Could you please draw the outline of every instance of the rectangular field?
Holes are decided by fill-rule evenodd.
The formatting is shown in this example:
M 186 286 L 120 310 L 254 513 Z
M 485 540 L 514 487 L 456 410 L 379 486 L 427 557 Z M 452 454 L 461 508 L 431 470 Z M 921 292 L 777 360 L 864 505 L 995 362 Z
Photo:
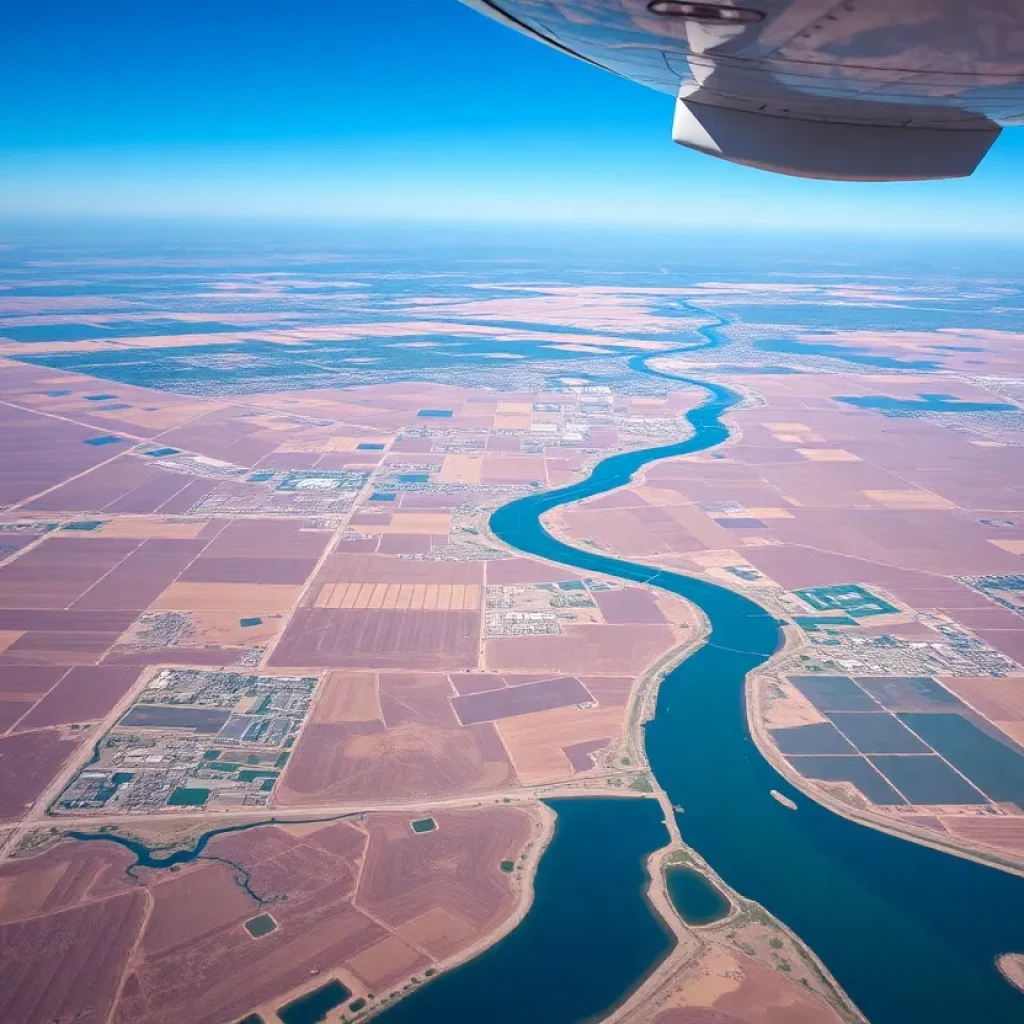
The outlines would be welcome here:
M 319 588 L 314 604 L 318 608 L 366 610 L 371 609 L 391 609 L 417 611 L 472 611 L 481 607 L 481 587 L 475 584 L 353 583 L 324 584 Z
M 930 753 L 930 748 L 919 739 L 894 716 L 886 713 L 833 713 L 828 716 L 832 722 L 862 753 L 869 754 Z
M 869 757 L 872 764 L 913 804 L 947 804 L 954 805 L 987 803 L 986 798 L 936 755 L 882 755 Z
M 871 802 L 880 806 L 906 805 L 906 802 L 866 758 L 843 756 L 796 756 L 787 758 L 793 769 L 806 778 L 826 782 L 846 782 L 852 785 Z
M 828 723 L 823 723 L 770 730 L 772 738 L 782 753 L 788 755 L 830 755 L 855 753 L 854 747 L 850 743 L 834 726 Z
M 452 705 L 461 724 L 466 725 L 495 720 L 563 707 L 593 703 L 593 698 L 579 679 L 573 676 L 558 678 L 515 686 L 509 686 L 499 690 L 464 695 L 452 699 Z
M 859 677 L 854 681 L 885 708 L 894 711 L 916 711 L 951 710 L 965 707 L 955 696 L 933 679 L 928 677 Z
M 301 608 L 295 613 L 272 656 L 271 663 L 276 666 L 301 666 L 434 669 L 472 668 L 477 664 L 480 632 L 479 613 L 466 611 L 402 611 L 395 609 L 364 609 Z
M 1024 756 L 1007 741 L 1003 742 L 989 735 L 976 725 L 958 714 L 901 714 L 902 721 L 916 732 L 953 766 L 993 800 L 999 802 L 1012 802 L 1024 811 Z
M 826 712 L 839 711 L 878 711 L 879 707 L 851 678 L 840 676 L 787 676 L 788 681 L 798 689 L 818 710 Z

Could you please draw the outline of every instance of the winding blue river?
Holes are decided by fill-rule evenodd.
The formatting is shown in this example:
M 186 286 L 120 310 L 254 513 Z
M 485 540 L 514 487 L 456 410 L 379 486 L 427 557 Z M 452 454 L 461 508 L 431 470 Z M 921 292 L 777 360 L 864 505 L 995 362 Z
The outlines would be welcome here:
M 540 523 L 546 511 L 624 486 L 640 468 L 657 460 L 705 451 L 729 438 L 723 417 L 741 398 L 720 385 L 675 377 L 647 366 L 650 356 L 636 356 L 630 367 L 704 389 L 708 400 L 687 415 L 694 434 L 680 443 L 615 455 L 601 461 L 587 479 L 564 488 L 519 499 L 496 510 L 490 521 L 494 534 L 514 549 L 582 570 L 661 587 L 693 602 L 705 612 L 711 627 L 707 642 L 662 681 L 655 718 L 645 728 L 645 744 L 652 770 L 680 814 L 676 816 L 683 837 L 738 892 L 761 903 L 810 945 L 873 1024 L 1010 1024 L 1024 1020 L 1024 996 L 1005 982 L 993 965 L 996 955 L 1024 949 L 1024 879 L 851 823 L 796 792 L 761 755 L 749 734 L 745 708 L 745 678 L 780 647 L 780 624 L 749 598 L 709 582 L 576 548 L 553 538 Z M 487 1000 L 506 998 L 493 992 L 501 976 L 515 991 L 529 991 L 532 972 L 547 976 L 539 954 L 524 963 L 515 932 L 483 956 L 411 996 L 383 1015 L 388 1024 L 444 1019 L 469 1024 Z M 524 924 L 535 936 L 559 925 L 563 908 L 549 893 L 580 886 L 571 861 L 552 855 L 581 834 L 568 805 L 563 801 L 555 842 L 538 871 L 537 898 Z M 596 1019 L 592 989 L 569 970 L 554 1005 L 546 1001 L 548 986 L 538 993 L 544 1013 L 527 1006 L 500 1018 L 571 1022 Z M 661 958 L 660 947 L 649 943 L 650 929 L 637 928 L 637 944 L 652 950 L 643 971 L 623 967 L 609 942 L 606 956 L 592 961 L 593 975 L 601 975 L 604 1012 L 626 995 Z M 601 808 L 606 846 L 616 847 L 628 822 L 620 801 Z M 683 352 L 720 344 L 723 318 L 700 329 L 706 343 L 677 350 Z M 774 788 L 798 803 L 798 811 L 786 809 L 769 794 Z M 636 914 L 628 913 L 618 922 L 623 930 L 636 927 Z M 599 905 L 608 894 L 595 884 L 590 899 Z M 565 943 L 559 956 L 574 963 L 572 946 Z
M 1024 879 L 926 848 L 853 823 L 802 797 L 764 760 L 750 737 L 745 714 L 745 677 L 777 649 L 782 639 L 778 622 L 748 598 L 712 583 L 571 547 L 546 533 L 540 518 L 552 508 L 624 486 L 643 464 L 712 448 L 729 436 L 722 418 L 740 397 L 722 386 L 685 380 L 706 390 L 709 399 L 687 416 L 695 433 L 679 444 L 615 455 L 601 462 L 586 480 L 560 490 L 526 497 L 498 509 L 490 523 L 495 534 L 512 547 L 575 568 L 657 586 L 691 600 L 706 613 L 712 630 L 705 645 L 666 677 L 660 691 L 656 715 L 646 728 L 645 744 L 652 770 L 674 805 L 684 808 L 677 816 L 682 835 L 738 892 L 759 902 L 797 932 L 814 949 L 873 1024 L 906 1024 L 910 1022 L 1016 1022 L 1024 1020 L 1024 996 L 1006 983 L 993 966 L 998 953 L 1024 949 Z M 799 803 L 799 811 L 788 810 L 769 795 L 774 788 Z

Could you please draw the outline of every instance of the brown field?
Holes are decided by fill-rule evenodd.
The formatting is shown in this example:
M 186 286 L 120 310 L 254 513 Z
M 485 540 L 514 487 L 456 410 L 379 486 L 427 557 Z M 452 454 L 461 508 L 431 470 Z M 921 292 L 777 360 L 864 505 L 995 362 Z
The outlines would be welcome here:
M 413 835 L 406 817 L 371 815 L 359 826 L 343 822 L 284 828 L 269 826 L 213 838 L 206 851 L 246 869 L 279 928 L 255 943 L 241 926 L 262 908 L 239 887 L 229 864 L 200 860 L 174 871 L 141 870 L 136 882 L 123 873 L 130 856 L 112 844 L 64 842 L 35 857 L 5 862 L 0 876 L 0 1020 L 42 1024 L 83 1014 L 119 1022 L 216 1024 L 240 1018 L 259 1005 L 279 1006 L 286 994 L 315 984 L 311 972 L 337 972 L 358 995 L 380 989 L 472 945 L 505 921 L 515 908 L 515 881 L 497 868 L 501 859 L 516 858 L 535 833 L 536 815 L 523 808 L 493 807 L 485 810 L 430 812 L 440 826 L 437 833 Z M 358 894 L 352 890 L 363 866 Z M 364 902 L 376 921 L 358 908 Z
M 382 673 L 374 685 L 369 673 L 338 672 L 328 678 L 279 784 L 275 799 L 282 806 L 318 805 L 330 800 L 437 798 L 442 795 L 477 792 L 518 785 L 515 772 L 493 723 L 460 727 L 450 705 L 450 687 L 444 675 Z M 375 709 L 370 700 L 381 708 L 381 718 L 337 720 L 340 715 L 368 714 Z
M 942 677 L 940 681 L 945 687 L 970 704 L 983 715 L 1002 728 L 1006 724 L 1012 725 L 1024 722 L 1024 677 L 987 678 L 958 678 Z
M 223 863 L 207 862 L 171 877 L 152 888 L 153 907 L 143 943 L 143 951 L 148 956 L 155 956 L 170 949 L 191 944 L 208 934 L 240 923 L 254 913 L 253 902 L 233 881 L 233 869 Z
M 970 843 L 978 843 L 1018 855 L 1024 853 L 1024 817 L 1018 816 L 992 817 L 972 817 L 962 816 L 952 817 L 942 816 L 941 823 L 948 831 Z
M 546 470 L 544 458 L 536 456 L 495 455 L 485 455 L 482 461 L 481 480 L 484 484 L 516 484 L 538 482 L 542 485 L 546 483 Z
M 70 670 L 64 666 L 30 666 L 16 665 L 0 655 L 0 694 L 5 699 L 29 699 L 33 702 L 42 696 L 58 682 Z
M 381 554 L 427 554 L 437 546 L 444 546 L 448 540 L 447 535 L 413 534 L 380 534 L 375 551 Z
M 452 706 L 461 724 L 468 725 L 480 722 L 491 721 L 563 707 L 593 702 L 593 697 L 576 677 L 565 676 L 557 678 L 509 686 L 493 691 L 460 696 L 452 699 Z
M 999 970 L 1009 982 L 1024 993 L 1024 955 L 1017 953 L 1009 953 L 998 957 L 996 963 Z
M 828 719 L 794 686 L 785 679 L 771 681 L 758 707 L 758 712 L 763 723 L 770 729 L 793 727 L 828 723 Z
M 75 538 L 49 536 L 38 546 L 21 554 L 17 559 L 0 568 L 0 608 L 15 608 L 62 609 L 74 602 L 125 557 L 136 549 L 140 542 L 135 540 L 98 537 L 87 542 Z
M 98 466 L 90 472 L 30 501 L 26 507 L 34 511 L 100 512 L 105 511 L 141 514 L 154 513 L 191 481 L 187 476 L 169 473 L 148 462 L 128 454 L 121 454 L 116 459 Z M 113 445 L 107 455 L 108 459 L 118 451 L 118 446 Z
M 637 557 L 684 550 L 692 543 L 692 535 L 665 513 L 666 522 L 655 529 L 652 523 L 639 521 L 630 509 L 610 509 L 590 510 L 585 507 L 556 511 L 554 518 L 571 536 L 593 543 L 606 550 Z M 660 513 L 661 509 L 650 509 Z
M 180 582 L 197 583 L 231 583 L 264 584 L 303 584 L 315 566 L 315 559 L 305 559 L 240 557 L 222 558 L 203 555 L 192 561 L 180 576 Z
M 801 987 L 795 980 L 761 962 L 727 947 L 713 943 L 679 970 L 673 973 L 632 1012 L 627 1011 L 619 1018 L 623 1024 L 641 1024 L 644 1020 L 656 1024 L 838 1024 L 843 1018 L 822 999 Z
M 21 733 L 0 737 L 0 822 L 20 820 L 57 775 L 64 763 L 79 747 L 81 740 L 63 739 L 57 729 L 43 729 L 37 731 Z
M 602 707 L 625 707 L 635 682 L 634 678 L 630 676 L 623 677 L 609 676 L 582 676 L 581 681 Z
M 502 860 L 516 860 L 536 831 L 534 815 L 523 808 L 489 808 L 431 812 L 438 829 L 418 835 L 409 828 L 409 815 L 381 815 L 376 818 L 378 829 L 372 832 L 355 903 L 409 938 L 418 934 L 418 943 L 436 957 L 449 956 L 458 937 L 448 934 L 450 916 L 469 925 L 475 935 L 484 934 L 512 912 L 513 901 L 509 886 L 498 866 Z M 425 922 L 422 916 L 440 909 L 444 913 Z
M 26 632 L 7 649 L 6 660 L 12 664 L 69 665 L 95 665 L 111 645 L 116 641 L 119 634 L 115 632 L 71 632 L 38 630 Z
M 638 588 L 623 589 L 595 593 L 595 599 L 606 622 L 612 624 L 660 623 L 666 620 L 658 605 L 656 597 L 651 591 Z
M 490 722 L 468 727 L 435 725 L 410 720 L 389 728 L 379 721 L 333 725 L 307 724 L 274 796 L 278 806 L 315 806 L 334 801 L 436 799 L 445 796 L 491 791 L 516 784 L 516 774 L 494 727 Z
M 445 535 L 449 533 L 451 524 L 451 517 L 450 513 L 424 512 L 408 512 L 396 511 L 390 517 L 389 522 L 380 526 L 362 525 L 361 532 L 371 533 L 428 534 Z
M 296 611 L 273 654 L 270 664 L 276 666 L 300 666 L 454 669 L 475 667 L 478 656 L 480 617 L 476 612 L 452 611 L 351 610 L 322 608 L 303 608 Z
M 472 922 L 461 916 L 455 911 L 442 907 L 436 907 L 406 921 L 399 928 L 400 933 L 411 942 L 430 951 L 432 955 L 443 958 L 467 944 L 477 932 L 477 928 Z
M 611 740 L 608 737 L 572 744 L 563 748 L 563 752 L 569 760 L 574 772 L 580 772 L 589 770 L 594 767 L 593 756 L 610 744 Z
M 414 561 L 369 554 L 346 554 L 329 554 L 316 578 L 316 584 L 350 582 L 367 583 L 460 584 L 481 584 L 483 580 L 483 564 L 471 562 L 434 561 Z
M 480 608 L 481 588 L 475 584 L 353 583 L 323 584 L 316 595 L 314 606 L 318 608 L 347 609 L 395 609 L 405 611 L 472 611 Z
M 484 641 L 487 667 L 500 672 L 505 671 L 571 673 L 580 676 L 591 674 L 625 675 L 641 673 L 644 668 L 679 642 L 676 631 L 667 624 L 641 624 L 637 625 L 566 625 L 562 634 L 525 637 L 500 637 Z
M 194 539 L 199 536 L 208 524 L 208 520 L 177 520 L 143 516 L 120 516 L 107 522 L 96 532 L 98 536 L 137 539 Z
M 154 610 L 182 610 L 219 611 L 227 609 L 237 609 L 240 615 L 252 615 L 282 613 L 289 610 L 297 599 L 301 589 L 299 585 L 273 584 L 209 583 L 173 583 L 156 598 L 150 606 Z
M 795 451 L 806 459 L 813 462 L 859 462 L 863 460 L 854 453 L 842 449 L 830 448 L 796 448 Z M 901 492 L 875 492 L 880 495 L 897 495 Z M 882 501 L 887 499 L 880 496 L 877 500 Z M 871 492 L 865 492 L 871 496 Z M 898 497 L 892 500 L 900 500 Z
M 614 741 L 622 735 L 623 717 L 620 709 L 593 708 L 582 710 L 571 707 L 539 712 L 500 720 L 495 725 L 511 758 L 520 781 L 524 785 L 535 785 L 570 778 L 574 772 L 574 767 L 564 748 L 583 743 L 610 739 Z
M 482 465 L 482 458 L 476 455 L 446 455 L 444 461 L 443 466 L 438 478 L 444 483 L 458 483 L 477 484 L 481 483 Z
M 85 439 L 96 435 L 96 430 L 86 425 L 51 419 L 34 412 L 3 404 L 0 408 L 0 424 L 4 438 L 4 458 L 0 467 L 0 504 L 4 505 L 22 501 L 43 490 L 52 487 L 109 459 L 113 453 L 83 443 Z M 7 388 L 8 375 L 19 373 L 19 365 L 4 359 L 1 366 Z
M 27 712 L 33 707 L 34 701 L 30 699 L 7 698 L 6 695 L 0 695 L 0 734 L 6 732 Z
M 146 540 L 74 603 L 73 608 L 141 610 L 149 606 L 169 585 L 173 583 L 192 561 L 205 544 L 202 540 Z
M 301 521 L 266 519 L 235 519 L 226 525 L 211 541 L 203 554 L 216 558 L 283 558 L 316 560 L 324 550 L 330 538 L 330 533 L 324 530 L 304 529 Z
M 90 1015 L 105 1020 L 113 1005 L 128 957 L 145 918 L 146 900 L 141 892 L 126 892 L 100 901 L 23 921 L 0 924 L 0 1019 L 21 1024 L 49 1024 L 53 1021 Z
M 335 671 L 329 673 L 322 682 L 309 721 L 313 723 L 331 725 L 343 723 L 376 721 L 382 718 L 378 695 L 376 674 L 371 672 Z
M 101 720 L 131 688 L 140 673 L 135 667 L 101 666 L 81 666 L 72 668 L 56 686 L 38 702 L 19 725 L 20 730 Z
M 158 648 L 135 650 L 128 648 L 115 647 L 104 658 L 104 664 L 141 666 L 156 665 L 170 661 L 179 666 L 212 667 L 224 667 L 236 665 L 245 650 L 240 648 L 199 648 L 184 646 L 171 646 Z
M 266 643 L 278 634 L 285 621 L 283 615 L 264 613 L 261 623 L 242 627 L 238 611 L 191 610 L 189 614 L 192 635 L 181 642 L 187 646 L 202 647 L 208 645 L 231 647 L 244 647 Z M 178 657 L 176 653 L 170 657 Z
M 347 967 L 361 980 L 369 991 L 381 990 L 430 965 L 430 960 L 395 934 L 388 934 L 376 944 L 347 960 Z
M 469 672 L 451 673 L 448 677 L 457 695 L 465 695 L 499 689 L 507 685 L 504 677 L 494 673 Z
M 508 586 L 549 582 L 562 582 L 578 580 L 582 578 L 581 574 L 572 569 L 536 559 L 521 557 L 513 557 L 487 563 L 486 569 L 488 586 Z

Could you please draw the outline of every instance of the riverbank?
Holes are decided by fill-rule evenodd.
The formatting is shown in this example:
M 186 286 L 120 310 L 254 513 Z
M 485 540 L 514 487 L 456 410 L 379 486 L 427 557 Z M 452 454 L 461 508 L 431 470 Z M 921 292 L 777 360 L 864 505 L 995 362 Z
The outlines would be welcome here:
M 388 987 L 390 991 L 367 1004 L 351 1018 L 343 1016 L 343 1020 L 358 1018 L 362 1020 L 377 1018 L 420 986 L 475 959 L 504 939 L 520 925 L 532 907 L 535 897 L 534 881 L 538 866 L 554 835 L 557 815 L 547 804 L 538 801 L 532 807 L 541 828 L 527 846 L 524 857 L 514 868 L 517 901 L 514 912 L 497 928 L 480 937 L 476 942 L 447 958 L 434 962 L 428 970 L 411 973 Z M 315 984 L 305 983 L 253 1009 L 265 1021 L 275 1021 L 278 1008 L 335 978 L 351 990 L 358 991 L 358 981 L 342 970 L 334 969 L 317 978 Z
M 893 816 L 855 806 L 831 793 L 826 787 L 814 784 L 794 770 L 771 738 L 760 711 L 766 688 L 774 682 L 773 664 L 787 656 L 800 647 L 800 642 L 793 629 L 784 629 L 785 645 L 763 669 L 750 675 L 747 682 L 747 717 L 750 734 L 760 753 L 784 778 L 809 799 L 850 821 L 896 837 L 1024 878 L 1024 865 L 1019 858 L 1003 855 L 993 849 L 970 844 L 962 840 L 945 840 L 934 832 L 899 820 Z
M 441 1019 L 451 1024 L 520 1024 L 525 1019 L 541 1024 L 601 1019 L 628 995 L 637 982 L 654 969 L 675 947 L 674 935 L 647 902 L 649 879 L 644 865 L 649 855 L 666 845 L 667 834 L 660 807 L 653 799 L 609 799 L 599 800 L 562 799 L 549 802 L 557 817 L 554 836 L 536 871 L 533 907 L 518 927 L 480 956 L 412 991 L 379 1017 L 388 1024 L 418 1024 Z
M 1024 1012 L 1024 1004 L 993 967 L 995 956 L 1024 944 L 1024 891 L 1019 878 L 866 828 L 813 802 L 795 812 L 778 801 L 772 790 L 792 800 L 799 792 L 765 760 L 751 736 L 746 709 L 747 677 L 770 659 L 782 642 L 778 621 L 744 595 L 706 579 L 658 569 L 576 547 L 552 537 L 540 522 L 548 510 L 621 487 L 650 462 L 716 448 L 730 437 L 723 419 L 740 400 L 737 394 L 716 384 L 704 384 L 709 400 L 687 414 L 695 433 L 685 442 L 605 458 L 584 482 L 514 501 L 491 516 L 492 531 L 514 549 L 591 573 L 601 573 L 666 589 L 702 607 L 712 625 L 710 639 L 662 681 L 656 717 L 646 726 L 645 745 L 653 773 L 676 809 L 682 837 L 733 889 L 762 906 L 803 938 L 874 1024 L 903 1024 L 912 1018 L 955 1023 L 964 1019 L 1015 1020 Z M 1006 909 L 998 915 L 977 916 L 978 900 Z

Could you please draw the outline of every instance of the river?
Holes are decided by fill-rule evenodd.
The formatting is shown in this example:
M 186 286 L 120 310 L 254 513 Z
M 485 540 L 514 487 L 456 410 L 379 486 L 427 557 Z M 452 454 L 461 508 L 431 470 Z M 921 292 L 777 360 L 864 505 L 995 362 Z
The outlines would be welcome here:
M 683 840 L 699 852 L 734 889 L 764 906 L 806 940 L 873 1024 L 1024 1021 L 1024 997 L 1004 981 L 993 965 L 998 953 L 1024 949 L 1024 879 L 885 834 L 845 819 L 801 796 L 763 759 L 748 731 L 745 708 L 745 678 L 777 649 L 782 639 L 778 623 L 750 599 L 707 581 L 577 549 L 550 536 L 540 519 L 550 509 L 624 486 L 641 467 L 659 459 L 705 451 L 728 439 L 724 416 L 740 397 L 722 386 L 680 378 L 680 383 L 703 387 L 709 398 L 688 415 L 694 434 L 679 444 L 619 454 L 601 461 L 589 478 L 561 490 L 528 496 L 498 509 L 490 522 L 495 535 L 515 549 L 579 569 L 661 587 L 696 603 L 712 627 L 707 643 L 666 677 L 660 690 L 656 716 L 646 727 L 645 744 L 652 770 L 673 804 L 684 809 L 677 817 Z M 798 803 L 794 813 L 771 797 L 773 788 Z

